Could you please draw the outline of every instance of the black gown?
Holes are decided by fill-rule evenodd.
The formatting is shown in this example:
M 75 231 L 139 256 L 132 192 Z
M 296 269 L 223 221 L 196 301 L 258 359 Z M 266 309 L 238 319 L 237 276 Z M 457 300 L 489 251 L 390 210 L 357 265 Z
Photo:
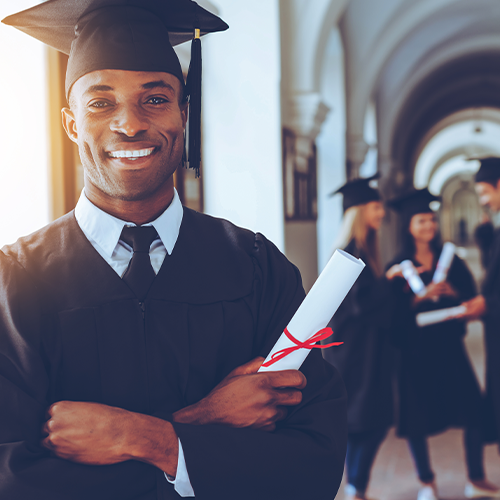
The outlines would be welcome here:
M 39 444 L 47 406 L 58 400 L 93 401 L 167 419 L 174 412 L 201 399 L 234 368 L 269 351 L 304 297 L 299 273 L 266 238 L 222 221 L 186 209 L 174 251 L 164 262 L 146 298 L 144 315 L 134 294 L 88 242 L 71 213 L 0 252 L 0 498 L 7 500 L 155 500 L 180 498 L 161 470 L 134 460 L 107 466 L 82 465 L 54 457 Z M 345 390 L 340 377 L 314 350 L 301 368 L 308 380 L 301 404 L 293 409 L 273 433 L 224 426 L 173 424 L 183 446 L 188 471 L 197 499 L 217 500 L 333 498 L 341 481 L 346 445 L 346 425 Z
M 496 440 L 500 442 L 500 227 L 494 230 L 494 237 L 491 249 L 489 264 L 487 268 L 482 288 L 482 292 L 486 302 L 487 312 L 483 318 L 485 330 L 486 364 L 486 383 L 487 401 L 494 414 L 494 421 L 488 429 L 490 432 L 487 437 L 492 440 Z
M 463 341 L 466 331 L 466 323 L 459 320 L 452 320 L 421 328 L 417 326 L 415 318 L 417 313 L 456 306 L 474 296 L 476 291 L 473 277 L 464 262 L 455 255 L 450 267 L 447 280 L 458 293 L 458 298 L 442 297 L 436 302 L 430 301 L 420 302 L 414 309 L 412 302 L 414 295 L 403 278 L 394 278 L 393 283 L 395 299 L 393 330 L 393 338 L 401 353 L 398 371 L 398 420 L 397 431 L 399 436 L 410 437 L 426 436 L 441 432 L 450 427 L 481 427 L 483 416 L 483 401 L 478 383 L 467 355 Z M 432 281 L 435 268 L 420 274 L 422 280 L 426 286 Z M 422 265 L 409 255 L 401 254 L 393 264 L 407 259 L 412 260 L 415 266 Z
M 332 319 L 330 325 L 334 332 L 333 340 L 345 342 L 341 346 L 324 349 L 324 357 L 339 370 L 346 385 L 348 396 L 348 431 L 352 433 L 387 428 L 393 423 L 393 396 L 392 383 L 394 360 L 389 335 L 392 305 L 390 298 L 390 287 L 385 277 L 377 278 L 364 255 L 356 246 L 354 240 L 344 249 L 349 253 L 363 260 L 366 266 Z

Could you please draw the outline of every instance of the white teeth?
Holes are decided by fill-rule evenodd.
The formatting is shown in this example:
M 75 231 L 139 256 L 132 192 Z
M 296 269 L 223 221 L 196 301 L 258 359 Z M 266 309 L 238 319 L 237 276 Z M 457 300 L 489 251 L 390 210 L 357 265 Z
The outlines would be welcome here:
M 110 157 L 115 158 L 129 158 L 133 159 L 148 156 L 153 152 L 155 148 L 147 148 L 149 149 L 136 150 L 132 151 L 128 150 L 124 150 L 114 151 L 108 153 Z

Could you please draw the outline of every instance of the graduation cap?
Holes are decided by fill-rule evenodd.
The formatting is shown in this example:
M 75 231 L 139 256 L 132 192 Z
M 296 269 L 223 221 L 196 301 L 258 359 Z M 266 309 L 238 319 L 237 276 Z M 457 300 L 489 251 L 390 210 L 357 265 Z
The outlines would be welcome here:
M 409 219 L 414 215 L 421 213 L 433 213 L 434 211 L 430 206 L 432 202 L 441 200 L 441 198 L 430 193 L 427 188 L 424 188 L 419 190 L 413 190 L 399 197 L 389 201 L 388 204 L 393 209 Z
M 370 183 L 374 180 L 379 178 L 380 174 L 378 173 L 368 178 L 362 178 L 350 181 L 345 184 L 329 195 L 333 196 L 339 193 L 343 194 L 343 208 L 344 212 L 349 208 L 355 206 L 365 204 L 372 201 L 379 201 L 381 198 L 378 190 L 370 186 Z
M 13 26 L 59 51 L 69 55 L 66 77 L 66 94 L 67 98 L 73 84 L 81 77 L 96 70 L 113 69 L 122 70 L 164 72 L 172 74 L 180 80 L 190 104 L 189 117 L 189 155 L 188 166 L 196 170 L 198 177 L 201 159 L 200 149 L 201 127 L 201 47 L 200 36 L 208 33 L 227 30 L 228 25 L 218 17 L 189 0 L 50 0 L 39 5 L 5 18 L 3 23 Z M 185 88 L 181 66 L 173 46 L 192 39 L 191 61 Z
M 484 182 L 497 182 L 500 178 L 500 157 L 489 157 L 487 158 L 479 159 L 480 163 L 480 167 L 475 176 L 475 183 Z

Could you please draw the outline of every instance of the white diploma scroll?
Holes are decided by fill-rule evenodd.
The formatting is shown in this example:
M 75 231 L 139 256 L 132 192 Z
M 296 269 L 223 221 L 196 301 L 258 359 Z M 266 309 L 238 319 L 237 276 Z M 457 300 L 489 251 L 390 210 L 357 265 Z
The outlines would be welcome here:
M 453 319 L 462 314 L 466 312 L 465 306 L 457 306 L 454 307 L 420 313 L 416 315 L 416 322 L 419 327 L 423 327 L 447 321 Z
M 408 283 L 411 289 L 416 295 L 420 297 L 425 294 L 426 288 L 415 267 L 410 260 L 406 260 L 400 263 L 402 273 L 404 277 Z
M 454 257 L 456 248 L 454 244 L 450 242 L 446 242 L 443 247 L 441 254 L 439 258 L 435 272 L 433 278 L 433 283 L 438 283 L 442 282 L 446 280 L 448 272 Z
M 301 342 L 305 342 L 313 337 L 316 333 L 325 328 L 365 266 L 364 262 L 341 250 L 337 249 L 296 312 L 288 324 L 287 329 L 294 338 Z M 258 372 L 269 371 L 277 371 L 291 369 L 299 369 L 311 349 L 303 348 L 297 348 L 268 367 L 261 367 Z M 297 346 L 283 333 L 278 340 L 266 359 L 264 363 L 269 362 L 275 353 Z

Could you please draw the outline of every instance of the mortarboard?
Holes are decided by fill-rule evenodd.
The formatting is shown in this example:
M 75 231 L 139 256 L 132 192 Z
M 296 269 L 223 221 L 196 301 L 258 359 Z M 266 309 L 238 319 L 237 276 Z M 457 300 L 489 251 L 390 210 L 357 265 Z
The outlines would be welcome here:
M 441 198 L 430 193 L 427 188 L 425 188 L 418 190 L 413 190 L 401 196 L 389 201 L 388 205 L 395 210 L 409 219 L 414 215 L 421 213 L 433 213 L 434 211 L 430 206 L 431 202 L 436 201 L 440 201 Z
M 484 182 L 488 182 L 492 181 L 495 182 L 500 180 L 500 157 L 489 157 L 487 158 L 479 159 L 480 163 L 480 167 L 475 176 L 475 183 Z
M 191 0 L 51 0 L 5 18 L 3 22 L 20 30 L 69 56 L 66 78 L 66 97 L 72 86 L 81 76 L 96 70 L 111 69 L 166 72 L 176 76 L 184 88 L 184 80 L 180 64 L 173 46 L 192 39 L 191 60 L 185 90 L 185 97 L 189 97 L 190 106 L 189 117 L 189 157 L 188 166 L 195 169 L 198 176 L 201 159 L 200 152 L 201 122 L 201 48 L 200 36 L 212 32 L 222 31 L 228 28 L 226 23 Z
M 378 190 L 371 187 L 370 182 L 380 177 L 379 173 L 378 173 L 368 178 L 362 178 L 349 181 L 329 195 L 332 196 L 339 193 L 343 194 L 343 208 L 344 212 L 349 208 L 355 206 L 365 204 L 372 201 L 379 201 L 381 198 Z

